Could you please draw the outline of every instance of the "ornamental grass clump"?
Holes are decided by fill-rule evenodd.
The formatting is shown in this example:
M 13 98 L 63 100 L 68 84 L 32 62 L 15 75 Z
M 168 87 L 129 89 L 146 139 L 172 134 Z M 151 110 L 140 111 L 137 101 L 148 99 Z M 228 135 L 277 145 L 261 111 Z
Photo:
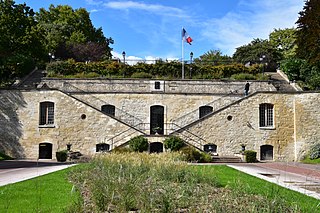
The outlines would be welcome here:
M 178 152 L 174 152 L 158 154 L 138 153 L 133 152 L 129 153 L 108 153 L 100 155 L 88 164 L 83 164 L 71 169 L 69 176 L 71 181 L 82 196 L 82 203 L 69 209 L 68 212 L 127 212 L 131 211 L 136 212 L 299 212 L 289 207 L 283 202 L 276 199 L 271 202 L 264 196 L 247 193 L 248 189 L 247 185 L 241 186 L 240 182 L 238 188 L 224 187 L 218 181 L 217 175 L 212 174 L 208 176 L 207 167 L 192 167 L 182 160 L 182 155 Z
M 191 172 L 185 161 L 180 161 L 181 157 L 179 153 L 154 154 L 141 153 L 111 154 L 101 156 L 88 165 L 79 166 L 79 168 L 73 170 L 70 174 L 71 181 L 75 184 L 80 191 L 83 197 L 83 212 L 125 212 L 138 210 L 144 212 L 172 212 L 181 209 L 187 209 L 196 211 L 199 197 L 205 197 L 205 193 L 212 190 L 216 190 L 214 177 L 209 179 L 204 176 Z

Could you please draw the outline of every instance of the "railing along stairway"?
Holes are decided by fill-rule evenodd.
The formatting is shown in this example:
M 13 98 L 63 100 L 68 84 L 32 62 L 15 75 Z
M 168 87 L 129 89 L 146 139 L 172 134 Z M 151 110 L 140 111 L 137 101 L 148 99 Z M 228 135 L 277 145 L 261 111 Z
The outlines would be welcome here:
M 119 108 L 115 107 L 115 115 L 111 115 L 104 112 L 99 109 L 95 106 L 93 105 L 85 99 L 78 96 L 73 95 L 73 94 L 82 93 L 87 94 L 89 93 L 67 82 L 65 82 L 63 87 L 61 90 L 76 99 L 80 100 L 90 106 L 109 116 L 121 121 L 129 126 L 139 130 L 142 131 L 144 130 L 138 128 L 143 124 L 142 120 L 126 112 Z M 97 103 L 104 103 L 105 105 L 105 101 L 97 97 L 93 94 L 90 94 L 90 97 L 94 99 Z
M 199 115 L 199 108 L 198 108 L 176 119 L 172 120 L 172 127 L 171 131 L 169 135 L 176 135 L 183 139 L 185 142 L 196 147 L 201 150 L 203 150 L 205 145 L 209 143 L 206 140 L 199 136 L 195 133 L 190 131 L 187 127 L 191 124 L 201 119 Z M 212 112 L 209 113 L 204 116 L 205 117 L 216 112 L 221 109 L 228 106 L 237 101 L 244 98 L 243 94 L 238 91 L 242 91 L 243 87 L 240 88 L 232 91 L 231 92 L 227 94 L 206 104 L 206 105 L 203 106 L 209 106 L 213 108 Z

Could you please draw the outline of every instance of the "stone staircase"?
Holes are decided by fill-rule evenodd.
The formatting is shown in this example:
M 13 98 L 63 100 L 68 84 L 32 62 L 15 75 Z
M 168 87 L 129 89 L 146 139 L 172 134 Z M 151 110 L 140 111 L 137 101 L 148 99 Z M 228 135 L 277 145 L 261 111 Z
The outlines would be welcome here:
M 30 73 L 22 79 L 16 82 L 12 85 L 12 87 L 17 88 L 37 88 L 37 87 L 40 83 L 42 78 L 46 76 L 46 71 L 44 70 L 39 70 L 36 68 Z
M 242 159 L 240 157 L 234 156 L 212 156 L 213 163 L 243 163 Z

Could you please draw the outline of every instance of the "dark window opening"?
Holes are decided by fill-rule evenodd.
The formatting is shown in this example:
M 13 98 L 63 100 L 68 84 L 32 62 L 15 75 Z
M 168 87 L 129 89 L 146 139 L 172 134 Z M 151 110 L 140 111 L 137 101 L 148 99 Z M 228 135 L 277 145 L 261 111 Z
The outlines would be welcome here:
M 213 112 L 213 107 L 209 106 L 201 106 L 199 109 L 199 118 L 201 118 Z
M 273 105 L 271 104 L 260 104 L 259 109 L 259 115 L 260 123 L 260 127 L 272 127 L 274 126 L 273 117 Z
M 160 89 L 160 82 L 156 81 L 155 84 L 155 89 Z
M 102 109 L 100 110 L 108 115 L 115 116 L 115 106 L 113 105 L 104 105 L 100 108 Z
M 54 124 L 54 103 L 52 102 L 41 102 L 40 105 L 40 114 L 39 125 L 50 125 Z
M 159 153 L 163 152 L 163 144 L 159 142 L 153 142 L 155 143 L 150 143 L 150 153 Z
M 208 144 L 204 145 L 204 151 L 207 152 L 216 153 L 217 151 L 217 145 L 213 144 Z
M 103 143 L 101 144 L 96 144 L 96 152 L 104 152 L 109 151 L 110 147 L 110 145 L 108 144 Z
M 262 145 L 260 148 L 260 159 L 263 160 L 273 160 L 273 146 L 271 145 Z

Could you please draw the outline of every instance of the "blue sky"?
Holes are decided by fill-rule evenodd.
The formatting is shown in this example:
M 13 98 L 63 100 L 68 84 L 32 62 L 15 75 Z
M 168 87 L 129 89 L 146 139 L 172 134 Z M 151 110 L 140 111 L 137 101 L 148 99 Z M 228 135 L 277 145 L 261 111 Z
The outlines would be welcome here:
M 184 44 L 184 58 L 187 60 L 191 51 L 194 53 L 194 57 L 198 57 L 206 52 L 210 50 L 221 50 L 223 54 L 232 55 L 237 47 L 247 44 L 255 38 L 267 39 L 269 34 L 276 28 L 288 28 L 295 27 L 295 23 L 298 18 L 298 12 L 302 10 L 304 4 L 304 0 L 201 0 L 197 1 L 193 0 L 62 0 L 16 0 L 16 3 L 25 3 L 36 11 L 43 7 L 47 9 L 50 4 L 67 4 L 71 6 L 75 9 L 80 7 L 85 8 L 90 12 L 90 16 L 95 28 L 102 27 L 105 36 L 113 38 L 115 42 L 112 46 L 114 56 L 122 58 L 121 54 L 124 50 L 127 55 L 127 59 L 153 59 L 157 58 L 168 59 L 180 59 L 182 54 L 181 51 L 182 46 L 181 41 L 181 29 L 184 27 L 193 40 L 192 45 Z

